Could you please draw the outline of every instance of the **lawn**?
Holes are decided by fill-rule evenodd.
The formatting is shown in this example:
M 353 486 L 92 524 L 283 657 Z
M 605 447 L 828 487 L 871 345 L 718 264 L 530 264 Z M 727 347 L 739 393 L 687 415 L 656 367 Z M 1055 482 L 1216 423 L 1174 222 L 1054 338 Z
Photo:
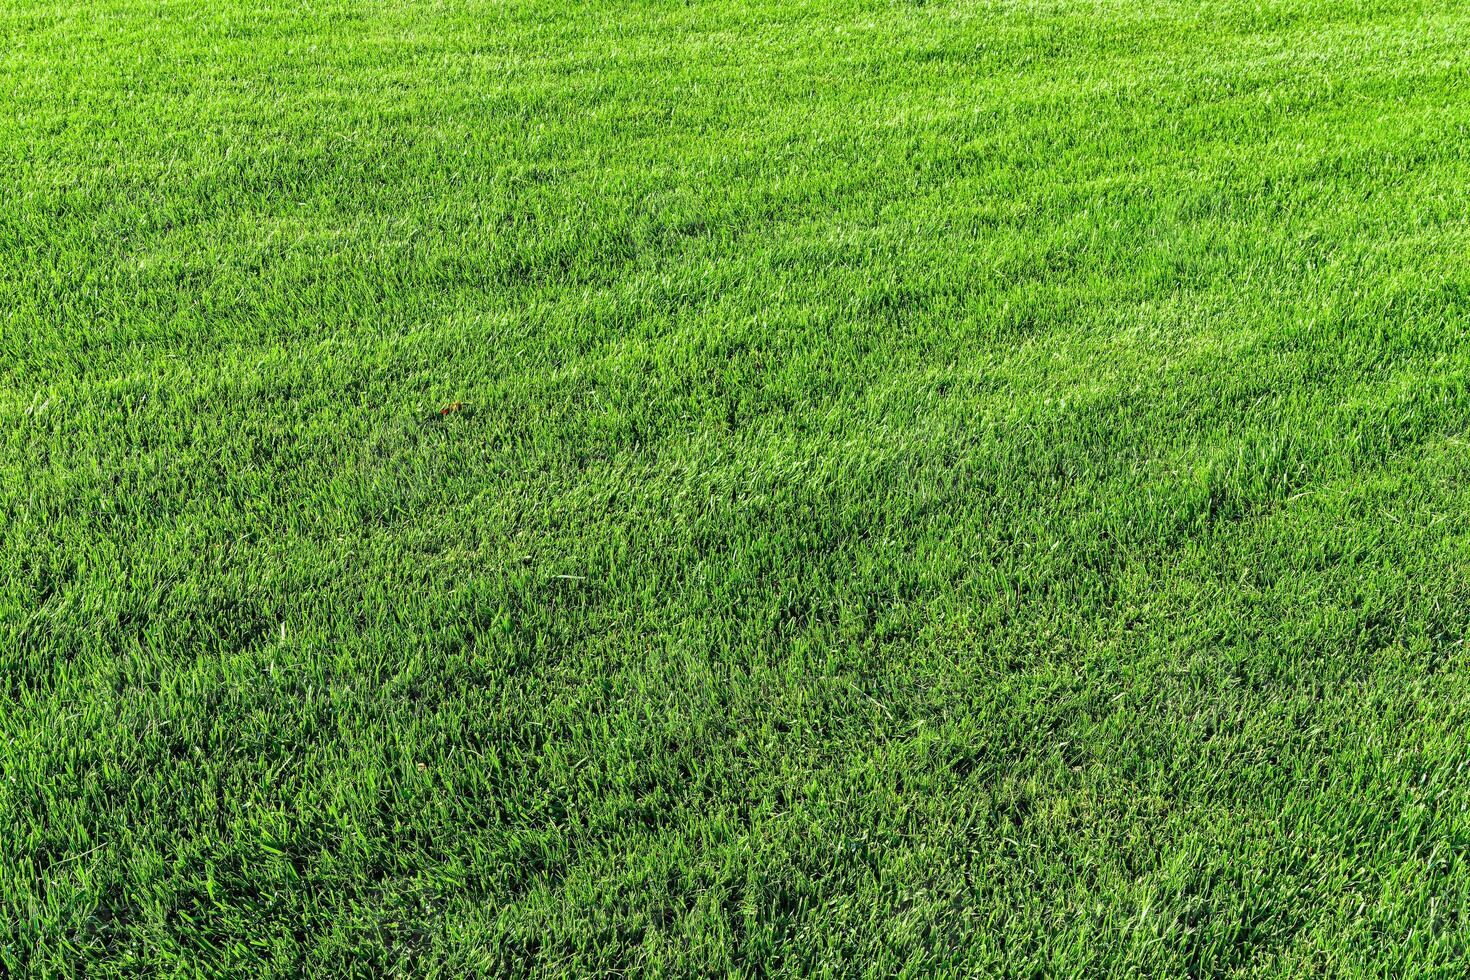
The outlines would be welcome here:
M 84 0 L 0 0 L 0 974 L 21 977 L 917 976 L 1465 976 L 1470 968 L 1470 3 L 1448 0 L 493 0 Z

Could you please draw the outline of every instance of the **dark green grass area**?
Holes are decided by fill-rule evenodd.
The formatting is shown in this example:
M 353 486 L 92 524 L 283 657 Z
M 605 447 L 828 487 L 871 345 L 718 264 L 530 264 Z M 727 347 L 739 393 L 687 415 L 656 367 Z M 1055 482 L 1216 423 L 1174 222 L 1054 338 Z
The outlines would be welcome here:
M 1470 961 L 1470 5 L 1410 0 L 929 0 L 173 2 L 0 0 L 0 976 L 1466 976 Z

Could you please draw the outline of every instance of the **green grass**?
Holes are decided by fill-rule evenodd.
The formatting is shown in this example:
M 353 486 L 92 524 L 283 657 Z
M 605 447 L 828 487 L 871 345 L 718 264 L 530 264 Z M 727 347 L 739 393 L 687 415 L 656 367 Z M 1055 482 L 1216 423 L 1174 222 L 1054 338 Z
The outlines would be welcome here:
M 0 975 L 29 976 L 1465 976 L 1470 955 L 1470 6 L 1451 0 L 805 0 L 340 2 L 0 0 Z

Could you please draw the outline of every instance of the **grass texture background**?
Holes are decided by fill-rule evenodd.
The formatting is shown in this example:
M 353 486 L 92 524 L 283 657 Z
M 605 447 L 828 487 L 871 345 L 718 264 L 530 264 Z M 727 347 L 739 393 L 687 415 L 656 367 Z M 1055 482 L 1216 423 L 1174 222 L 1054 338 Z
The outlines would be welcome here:
M 1470 965 L 1470 443 L 1470 6 L 1412 0 L 803 0 L 338 2 L 0 0 L 0 972 L 18 976 L 1464 976 Z

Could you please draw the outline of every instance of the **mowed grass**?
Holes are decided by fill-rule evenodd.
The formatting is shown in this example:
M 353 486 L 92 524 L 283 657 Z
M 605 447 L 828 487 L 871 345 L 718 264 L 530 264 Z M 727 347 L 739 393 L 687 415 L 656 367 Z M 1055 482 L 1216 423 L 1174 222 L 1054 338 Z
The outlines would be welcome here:
M 1470 955 L 1470 6 L 1429 0 L 929 0 L 175 2 L 2 0 L 0 21 L 0 974 L 19 976 L 1465 976 Z

